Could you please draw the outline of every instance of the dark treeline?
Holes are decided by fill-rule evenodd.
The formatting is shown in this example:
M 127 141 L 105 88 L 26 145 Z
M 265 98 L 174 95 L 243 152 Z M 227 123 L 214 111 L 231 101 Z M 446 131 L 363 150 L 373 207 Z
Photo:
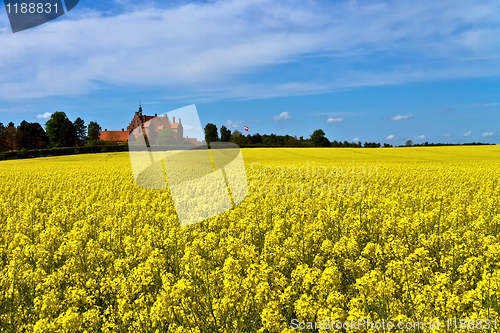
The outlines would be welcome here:
M 217 142 L 215 141 L 231 142 L 243 146 L 256 146 L 277 147 L 282 146 L 305 147 L 337 147 L 364 148 L 395 147 L 389 143 L 364 142 L 364 145 L 360 142 L 336 141 L 330 141 L 326 136 L 322 129 L 317 129 L 307 138 L 287 135 L 265 134 L 244 135 L 238 130 L 231 131 L 225 126 L 221 126 L 220 131 L 220 136 L 216 125 L 209 123 L 204 128 L 206 142 Z M 487 143 L 474 143 L 456 144 L 434 143 L 413 144 L 412 140 L 408 140 L 405 145 L 401 145 L 397 147 L 433 146 L 446 146 L 469 145 L 491 145 Z
M 84 120 L 79 117 L 73 122 L 70 121 L 64 112 L 58 112 L 52 114 L 51 116 L 43 126 L 37 122 L 31 123 L 24 120 L 17 126 L 12 122 L 6 125 L 0 122 L 0 152 L 22 150 L 27 150 L 68 147 L 72 147 L 98 144 L 100 127 L 96 122 L 90 122 L 87 127 Z
M 366 147 L 381 147 L 380 143 L 370 142 L 371 143 L 365 142 L 364 145 L 360 142 L 355 143 L 344 142 L 339 142 L 335 140 L 331 142 L 326 136 L 322 129 L 315 130 L 308 138 L 287 135 L 265 134 L 262 135 L 258 133 L 251 135 L 250 134 L 244 135 L 239 130 L 234 130 L 233 132 L 223 125 L 220 129 L 220 136 L 216 125 L 210 123 L 205 126 L 205 142 L 216 142 L 216 141 L 231 142 L 239 145 L 240 146 L 264 146 L 268 147 L 272 146 L 315 147 L 353 147 L 357 148 Z M 392 147 L 392 145 L 384 144 L 387 147 Z

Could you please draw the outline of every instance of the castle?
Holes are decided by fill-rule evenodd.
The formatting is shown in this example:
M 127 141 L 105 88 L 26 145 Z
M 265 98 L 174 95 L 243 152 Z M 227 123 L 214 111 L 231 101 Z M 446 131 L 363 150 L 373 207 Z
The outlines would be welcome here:
M 180 117 L 176 124 L 174 116 L 171 123 L 170 119 L 166 115 L 158 117 L 156 113 L 154 116 L 147 116 L 142 114 L 142 106 L 140 106 L 129 125 L 127 127 L 127 132 L 123 129 L 120 131 L 107 131 L 107 129 L 100 131 L 100 140 L 107 141 L 123 142 L 128 141 L 130 133 L 140 126 L 139 132 L 148 136 L 149 137 L 155 137 L 156 133 L 164 129 L 170 129 L 175 132 L 180 133 L 183 137 L 183 128 Z M 187 138 L 186 136 L 185 140 L 193 144 L 198 145 L 202 144 L 195 138 Z

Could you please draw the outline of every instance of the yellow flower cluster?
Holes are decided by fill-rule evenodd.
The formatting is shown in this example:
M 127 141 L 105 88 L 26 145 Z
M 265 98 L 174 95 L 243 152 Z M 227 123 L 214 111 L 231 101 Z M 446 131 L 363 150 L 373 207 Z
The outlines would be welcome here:
M 169 190 L 146 190 L 136 187 L 127 153 L 68 156 L 0 162 L 0 332 L 293 332 L 291 321 L 308 322 L 359 320 L 405 322 L 460 319 L 500 319 L 500 146 L 481 147 L 427 147 L 376 149 L 337 148 L 243 149 L 249 185 L 249 196 L 236 208 L 214 218 L 186 227 L 180 226 Z M 346 188 L 352 185 L 364 190 L 350 193 L 325 191 L 319 194 L 319 189 Z

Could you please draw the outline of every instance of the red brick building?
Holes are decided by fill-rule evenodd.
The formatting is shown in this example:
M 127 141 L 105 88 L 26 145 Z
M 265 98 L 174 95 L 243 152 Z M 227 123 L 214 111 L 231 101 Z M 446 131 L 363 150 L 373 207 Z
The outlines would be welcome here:
M 142 106 L 140 106 L 138 112 L 136 112 L 126 131 L 123 129 L 120 131 L 107 131 L 107 129 L 100 131 L 100 140 L 108 141 L 123 142 L 128 141 L 129 136 L 137 127 L 141 127 L 139 133 L 154 137 L 154 134 L 164 129 L 170 129 L 183 135 L 183 128 L 180 117 L 177 123 L 175 121 L 175 117 L 173 117 L 172 121 L 165 115 L 158 117 L 156 113 L 154 116 L 147 116 L 142 114 Z M 197 145 L 201 144 L 197 139 L 193 138 L 184 138 L 193 144 Z

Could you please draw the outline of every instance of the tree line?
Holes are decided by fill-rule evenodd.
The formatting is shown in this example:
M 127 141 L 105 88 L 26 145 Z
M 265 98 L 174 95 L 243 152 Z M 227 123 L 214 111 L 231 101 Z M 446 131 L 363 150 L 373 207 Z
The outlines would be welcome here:
M 249 134 L 245 135 L 237 130 L 232 131 L 223 125 L 220 129 L 220 137 L 216 124 L 209 123 L 204 127 L 205 136 L 205 140 L 207 143 L 220 141 L 225 142 L 231 142 L 243 146 L 255 145 L 256 146 L 289 146 L 320 147 L 352 147 L 356 148 L 367 147 L 373 147 L 371 148 L 381 147 L 381 143 L 369 142 L 365 142 L 363 146 L 362 142 L 334 141 L 329 140 L 322 129 L 317 129 L 307 138 L 287 135 L 265 134 L 262 135 L 258 133 L 251 135 Z M 393 147 L 393 146 L 385 143 L 383 147 Z
M 85 122 L 82 118 L 78 117 L 75 121 L 71 122 L 64 112 L 57 111 L 51 115 L 50 119 L 43 126 L 37 122 L 31 123 L 24 120 L 16 127 L 12 121 L 6 126 L 0 122 L 0 151 L 12 151 L 24 149 L 30 150 L 35 149 L 55 148 L 64 147 L 73 147 L 96 143 L 99 139 L 99 133 L 102 129 L 98 123 L 91 121 L 86 127 Z
M 216 124 L 208 123 L 204 129 L 206 143 L 219 141 L 226 142 L 231 142 L 243 146 L 293 146 L 298 147 L 302 146 L 307 147 L 337 147 L 364 148 L 395 147 L 391 144 L 385 143 L 367 142 L 361 143 L 360 141 L 356 142 L 340 141 L 335 140 L 331 141 L 327 138 L 323 130 L 319 129 L 315 130 L 308 138 L 286 135 L 266 134 L 262 135 L 258 133 L 251 135 L 249 134 L 245 135 L 237 130 L 232 131 L 223 125 L 220 129 L 220 137 Z M 466 145 L 490 145 L 486 143 L 474 143 L 456 144 L 434 143 L 413 144 L 412 140 L 408 140 L 405 145 L 401 145 L 397 147 L 426 146 L 443 146 Z

